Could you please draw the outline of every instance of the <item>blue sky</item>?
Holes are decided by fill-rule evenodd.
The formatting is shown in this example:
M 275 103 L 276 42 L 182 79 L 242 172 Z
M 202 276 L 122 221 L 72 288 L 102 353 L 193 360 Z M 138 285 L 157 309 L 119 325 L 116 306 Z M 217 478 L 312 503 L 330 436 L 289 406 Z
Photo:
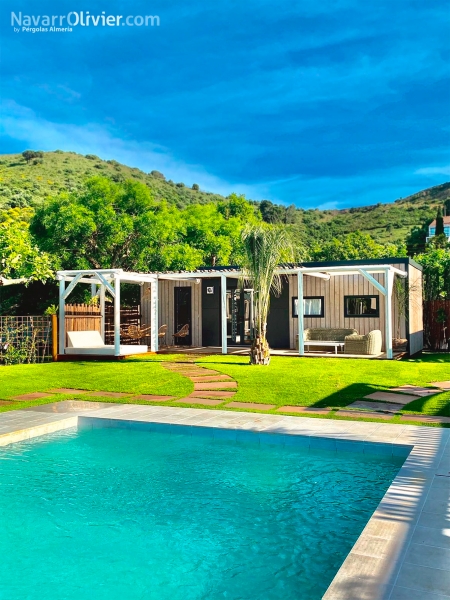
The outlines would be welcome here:
M 254 199 L 265 199 L 306 208 L 338 208 L 391 201 L 450 179 L 449 135 L 450 77 L 450 13 L 447 0 L 434 0 L 428 3 L 409 0 L 359 0 L 245 1 L 123 1 L 71 0 L 35 1 L 3 0 L 0 9 L 2 65 L 0 153 L 20 152 L 27 148 L 47 150 L 62 149 L 114 159 L 147 171 L 160 169 L 168 178 L 225 194 L 235 191 Z M 99 14 L 103 10 L 112 15 L 159 15 L 160 27 L 74 27 L 72 33 L 15 33 L 11 24 L 11 12 L 32 15 L 65 15 L 71 11 Z

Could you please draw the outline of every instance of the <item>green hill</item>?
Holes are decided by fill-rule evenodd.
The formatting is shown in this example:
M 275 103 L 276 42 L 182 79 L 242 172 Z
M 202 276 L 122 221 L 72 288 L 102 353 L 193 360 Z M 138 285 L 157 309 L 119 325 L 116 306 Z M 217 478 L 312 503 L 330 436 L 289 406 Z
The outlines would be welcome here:
M 0 208 L 34 206 L 41 203 L 47 196 L 55 195 L 63 191 L 76 191 L 87 178 L 97 175 L 108 177 L 115 181 L 130 179 L 140 181 L 148 186 L 156 200 L 164 200 L 181 208 L 194 203 L 203 204 L 223 200 L 223 196 L 196 189 L 191 189 L 183 184 L 165 180 L 164 175 L 155 171 L 147 173 L 112 160 L 105 161 L 96 156 L 56 150 L 31 159 L 27 162 L 21 154 L 0 155 Z M 404 241 L 413 228 L 422 226 L 435 217 L 437 206 L 450 197 L 450 183 L 445 183 L 392 202 L 341 210 L 305 210 L 273 204 L 268 201 L 258 203 L 263 219 L 269 222 L 286 224 L 299 240 L 321 239 L 326 240 L 358 230 L 369 234 L 379 243 Z M 386 197 L 386 202 L 393 200 Z

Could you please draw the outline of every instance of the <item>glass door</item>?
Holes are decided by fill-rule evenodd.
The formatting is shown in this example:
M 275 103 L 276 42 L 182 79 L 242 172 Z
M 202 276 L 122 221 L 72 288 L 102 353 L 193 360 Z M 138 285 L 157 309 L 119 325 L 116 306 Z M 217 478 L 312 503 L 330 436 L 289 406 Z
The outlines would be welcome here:
M 249 289 L 242 290 L 230 287 L 227 291 L 227 335 L 228 343 L 232 345 L 247 345 L 251 343 L 253 331 L 253 290 Z

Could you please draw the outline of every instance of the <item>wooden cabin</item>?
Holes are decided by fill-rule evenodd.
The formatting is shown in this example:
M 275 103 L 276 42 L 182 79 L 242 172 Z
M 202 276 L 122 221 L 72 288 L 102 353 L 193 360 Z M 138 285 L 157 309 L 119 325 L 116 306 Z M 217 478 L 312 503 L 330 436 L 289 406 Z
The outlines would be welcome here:
M 422 283 L 422 267 L 409 258 L 326 262 L 280 265 L 278 272 L 284 278 L 281 296 L 272 296 L 267 328 L 267 337 L 271 348 L 289 350 L 302 355 L 312 350 L 306 342 L 306 331 L 327 330 L 331 332 L 353 330 L 364 336 L 374 331 L 381 332 L 381 353 L 391 359 L 400 340 L 406 340 L 405 351 L 413 356 L 423 350 Z M 193 272 L 148 273 L 154 280 L 141 286 L 141 309 L 143 322 L 167 326 L 166 338 L 159 340 L 159 344 L 212 348 L 219 348 L 225 355 L 231 348 L 248 346 L 251 340 L 253 321 L 253 291 L 250 281 L 241 286 L 241 273 L 238 267 L 206 267 Z M 173 337 L 184 325 L 188 325 L 189 334 L 178 339 Z M 151 349 L 158 350 L 158 341 L 155 336 Z M 344 352 L 343 341 L 334 351 Z M 298 308 L 302 303 L 304 308 L 299 315 Z

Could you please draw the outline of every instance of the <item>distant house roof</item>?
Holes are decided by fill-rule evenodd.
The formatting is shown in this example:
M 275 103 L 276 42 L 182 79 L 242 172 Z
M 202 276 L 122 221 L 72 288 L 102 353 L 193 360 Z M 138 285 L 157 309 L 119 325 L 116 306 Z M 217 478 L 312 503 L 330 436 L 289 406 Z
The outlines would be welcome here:
M 450 216 L 444 216 L 443 219 L 444 225 L 450 225 Z M 434 219 L 430 225 L 430 227 L 435 227 L 436 225 L 436 218 L 435 221 Z

